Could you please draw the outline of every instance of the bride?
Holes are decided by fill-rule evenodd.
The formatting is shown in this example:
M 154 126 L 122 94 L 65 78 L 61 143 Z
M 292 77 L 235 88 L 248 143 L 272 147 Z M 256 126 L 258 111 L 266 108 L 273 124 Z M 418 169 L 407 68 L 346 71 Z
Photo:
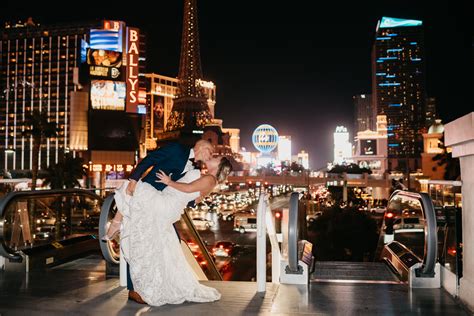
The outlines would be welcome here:
M 125 192 L 126 183 L 114 194 L 118 211 L 114 221 L 119 221 L 123 215 L 121 234 L 121 245 L 125 260 L 130 264 L 130 273 L 134 285 L 134 289 L 147 304 L 157 306 L 168 304 L 179 304 L 185 301 L 200 302 L 210 302 L 220 299 L 220 294 L 216 289 L 205 286 L 199 283 L 187 262 L 172 224 L 180 219 L 185 207 L 189 201 L 199 199 L 210 193 L 217 184 L 224 181 L 232 170 L 231 162 L 225 157 L 217 157 L 205 162 L 208 172 L 204 176 L 199 169 L 190 170 L 180 179 L 176 182 L 171 180 L 169 176 L 161 172 L 157 173 L 157 182 L 162 182 L 168 186 L 162 191 L 157 191 L 154 187 L 147 183 L 139 181 L 132 197 Z

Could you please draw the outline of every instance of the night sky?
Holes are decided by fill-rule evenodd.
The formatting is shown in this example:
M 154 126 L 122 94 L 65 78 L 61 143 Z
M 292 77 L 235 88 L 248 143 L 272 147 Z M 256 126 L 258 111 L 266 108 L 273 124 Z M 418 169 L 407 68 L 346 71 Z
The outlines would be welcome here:
M 254 128 L 263 123 L 270 123 L 283 135 L 291 135 L 293 142 L 293 155 L 303 148 L 310 153 L 310 167 L 316 169 L 325 166 L 326 162 L 332 160 L 332 134 L 338 124 L 348 126 L 352 135 L 353 110 L 352 95 L 371 92 L 371 74 L 370 53 L 377 21 L 382 16 L 424 20 L 425 34 L 428 96 L 436 97 L 440 117 L 445 123 L 474 110 L 472 72 L 473 13 L 467 9 L 467 2 L 443 1 L 443 5 L 420 1 L 351 1 L 349 5 L 339 1 L 321 5 L 322 1 L 222 1 L 200 0 L 199 5 L 199 21 L 202 65 L 205 79 L 217 83 L 216 117 L 223 119 L 225 127 L 241 128 L 241 145 L 254 150 L 250 140 Z M 6 0 L 0 2 L 0 22 L 13 21 L 33 16 L 35 22 L 46 24 L 71 21 L 89 21 L 103 18 L 122 20 L 145 31 L 148 35 L 147 62 L 148 71 L 175 77 L 178 71 L 182 18 L 182 0 L 145 2 L 147 7 L 136 7 L 141 1 L 131 1 L 126 5 L 117 2 L 68 1 L 68 7 L 74 6 L 73 10 L 63 8 L 65 2 L 38 1 L 41 5 L 35 2 Z

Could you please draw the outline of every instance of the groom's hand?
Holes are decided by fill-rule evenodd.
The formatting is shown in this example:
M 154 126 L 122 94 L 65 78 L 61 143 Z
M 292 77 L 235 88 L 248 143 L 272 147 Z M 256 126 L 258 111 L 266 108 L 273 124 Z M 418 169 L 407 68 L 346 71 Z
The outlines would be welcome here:
M 126 193 L 129 195 L 133 196 L 134 191 L 137 184 L 137 181 L 133 180 L 130 180 L 128 185 L 126 189 Z

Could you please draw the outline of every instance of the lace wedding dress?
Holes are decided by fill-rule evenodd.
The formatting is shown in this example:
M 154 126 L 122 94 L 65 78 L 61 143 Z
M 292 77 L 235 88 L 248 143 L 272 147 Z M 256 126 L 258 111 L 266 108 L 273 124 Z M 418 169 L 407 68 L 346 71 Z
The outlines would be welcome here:
M 189 193 L 184 193 L 170 187 L 166 187 L 163 191 L 159 191 L 147 183 L 139 181 L 132 197 L 124 192 L 128 182 L 115 192 L 115 200 L 119 211 L 124 215 L 121 233 L 121 246 L 124 257 L 129 264 L 134 288 L 149 305 L 158 306 L 166 304 L 179 304 L 185 301 L 198 302 L 209 302 L 219 300 L 221 295 L 217 290 L 200 284 L 187 262 L 172 224 L 179 220 L 188 202 L 195 199 L 199 196 L 199 192 Z M 200 178 L 200 171 L 195 169 L 186 173 L 179 181 L 188 183 Z

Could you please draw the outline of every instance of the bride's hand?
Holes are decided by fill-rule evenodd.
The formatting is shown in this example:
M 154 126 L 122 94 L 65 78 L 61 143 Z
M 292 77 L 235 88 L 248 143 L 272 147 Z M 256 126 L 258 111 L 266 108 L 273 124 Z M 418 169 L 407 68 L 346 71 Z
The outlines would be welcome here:
M 159 182 L 164 184 L 167 185 L 172 181 L 170 177 L 172 174 L 171 172 L 169 176 L 165 174 L 162 170 L 158 170 L 160 171 L 156 173 L 156 175 L 159 180 L 155 180 L 155 182 Z

